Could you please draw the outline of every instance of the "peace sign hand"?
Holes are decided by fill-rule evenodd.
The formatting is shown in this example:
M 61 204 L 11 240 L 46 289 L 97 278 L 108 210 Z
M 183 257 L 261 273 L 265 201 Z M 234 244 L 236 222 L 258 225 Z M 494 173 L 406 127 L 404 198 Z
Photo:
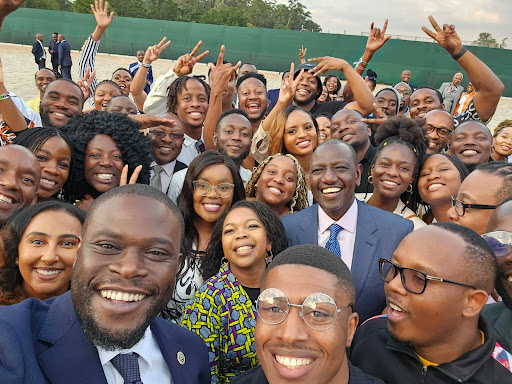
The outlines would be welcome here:
M 210 63 L 210 84 L 213 90 L 221 92 L 226 88 L 229 82 L 234 76 L 236 72 L 241 66 L 241 60 L 234 66 L 230 63 L 223 64 L 225 50 L 225 46 L 222 44 L 220 51 L 216 64 Z
M 83 79 L 78 81 L 77 80 L 77 84 L 80 88 L 81 89 L 84 96 L 84 100 L 90 99 L 89 98 L 91 94 L 91 84 L 93 79 L 94 79 L 96 73 L 96 69 L 91 72 L 91 70 L 90 66 L 88 66 L 85 74 Z
M 132 176 L 131 176 L 129 181 L 127 181 L 128 171 L 128 164 L 126 164 L 123 168 L 120 178 L 120 182 L 119 186 L 123 186 L 129 184 L 136 184 L 137 180 L 142 169 L 142 165 L 138 165 L 134 170 Z
M 166 42 L 167 38 L 163 36 L 163 39 L 156 45 L 148 47 L 145 54 L 143 61 L 144 64 L 150 64 L 159 59 L 161 52 L 167 48 L 171 43 L 171 41 L 170 40 Z
M 361 119 L 362 122 L 369 124 L 375 124 L 380 126 L 383 123 L 388 119 L 388 117 L 376 103 L 373 103 L 373 106 L 376 113 L 373 115 L 377 117 L 371 118 L 370 119 L 366 118 Z
M 457 55 L 463 47 L 462 42 L 460 38 L 455 30 L 455 25 L 450 25 L 444 24 L 442 30 L 439 26 L 435 19 L 431 15 L 428 18 L 432 26 L 435 30 L 435 33 L 424 26 L 422 26 L 422 30 L 428 35 L 432 38 L 452 56 Z
M 192 71 L 195 64 L 203 58 L 209 54 L 209 50 L 206 51 L 199 55 L 200 56 L 195 57 L 203 41 L 199 41 L 190 54 L 186 54 L 179 57 L 173 70 L 178 76 L 182 76 L 189 75 Z
M 290 69 L 288 77 L 286 77 L 284 82 L 282 82 L 280 90 L 279 95 L 278 101 L 283 104 L 287 105 L 291 103 L 295 95 L 296 90 L 299 84 L 303 77 L 304 69 L 300 71 L 300 72 L 294 80 L 294 76 L 295 68 L 294 63 L 291 63 Z
M 299 56 L 301 64 L 302 63 L 306 63 L 305 56 L 306 56 L 307 48 L 303 48 L 305 47 L 302 45 L 299 51 Z

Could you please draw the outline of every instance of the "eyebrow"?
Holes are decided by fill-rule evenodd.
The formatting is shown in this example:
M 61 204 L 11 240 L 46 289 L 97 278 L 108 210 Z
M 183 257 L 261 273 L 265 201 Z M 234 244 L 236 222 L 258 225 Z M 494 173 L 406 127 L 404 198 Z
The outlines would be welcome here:
M 412 164 L 408 161 L 407 161 L 403 160 L 405 161 L 400 161 L 400 164 Z M 390 161 L 391 159 L 387 157 L 382 157 L 381 160 L 388 160 Z
M 246 224 L 250 222 L 251 221 L 255 221 L 262 225 L 263 225 L 258 219 L 254 218 L 250 218 L 245 221 L 244 220 L 244 224 Z M 229 225 L 235 226 L 237 224 L 231 223 L 225 223 L 223 227 L 225 227 Z
M 30 236 L 42 236 L 49 237 L 50 235 L 46 233 L 34 231 L 35 232 L 31 232 L 24 237 L 26 238 Z M 77 239 L 80 237 L 74 234 L 61 234 L 63 235 L 59 235 L 58 238 L 62 238 L 71 237 Z
M 233 184 L 234 182 L 229 181 L 231 180 L 225 179 L 221 179 L 219 183 L 226 183 Z M 203 177 L 198 177 L 197 180 L 202 180 L 210 184 L 211 186 L 209 179 L 207 179 Z
M 43 152 L 51 155 L 52 153 L 49 151 L 41 148 L 41 149 L 38 150 L 41 152 Z M 63 159 L 66 159 L 71 160 L 71 158 L 67 156 L 64 156 Z
M 396 261 L 396 257 L 394 257 L 390 260 L 399 266 L 400 267 L 406 268 L 409 269 L 414 269 L 418 271 L 422 272 L 428 275 L 434 276 L 438 276 L 436 275 L 439 274 L 430 268 L 420 264 L 412 264 L 414 265 L 408 267 L 404 267 L 401 265 Z
M 102 230 L 98 232 L 97 231 L 96 236 L 105 236 L 110 237 L 117 240 L 123 240 L 127 237 L 126 236 L 113 232 L 109 230 Z M 169 240 L 168 238 L 162 237 L 145 237 L 145 241 L 146 240 L 150 242 L 164 244 L 171 246 L 174 251 L 174 243 Z
M 458 199 L 460 200 L 460 198 L 465 198 L 472 201 L 476 201 L 477 200 L 468 194 L 464 192 L 460 193 L 459 193 Z

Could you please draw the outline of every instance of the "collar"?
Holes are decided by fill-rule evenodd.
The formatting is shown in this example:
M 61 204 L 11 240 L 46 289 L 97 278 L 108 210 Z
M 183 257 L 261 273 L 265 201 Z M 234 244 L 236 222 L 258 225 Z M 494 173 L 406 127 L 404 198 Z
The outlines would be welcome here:
M 452 362 L 441 364 L 438 366 L 431 366 L 427 368 L 433 370 L 437 370 L 456 381 L 457 382 L 466 382 L 470 380 L 486 362 L 488 359 L 492 359 L 492 353 L 495 347 L 496 342 L 489 330 L 486 322 L 481 315 L 479 318 L 478 328 L 484 333 L 484 344 L 479 345 L 478 347 L 464 354 Z M 406 344 L 395 341 L 389 337 L 387 344 L 387 348 L 393 351 L 404 353 L 412 357 L 421 365 L 420 361 L 412 347 Z
M 154 351 L 158 351 L 159 347 L 157 342 L 153 335 L 149 326 L 148 326 L 146 330 L 142 339 L 130 349 L 120 349 L 112 351 L 108 351 L 98 346 L 96 346 L 100 360 L 102 366 L 110 362 L 110 360 L 119 354 L 123 354 L 135 352 L 148 364 L 149 368 L 152 368 L 152 363 L 154 359 Z
M 353 234 L 355 234 L 357 226 L 358 208 L 357 203 L 357 199 L 354 199 L 353 203 L 344 215 L 337 221 L 335 221 L 326 214 L 320 206 L 318 206 L 318 220 L 320 233 L 324 233 L 325 231 L 329 230 L 330 226 L 335 223 L 341 226 L 345 230 Z
M 365 162 L 370 163 L 372 162 L 374 157 L 377 150 L 377 148 L 370 143 L 370 145 L 367 150 L 361 162 L 361 163 Z
M 192 138 L 186 134 L 184 134 L 184 139 L 183 146 L 188 147 L 195 144 L 198 140 Z M 201 139 L 204 143 L 203 135 L 201 135 Z
M 162 165 L 161 166 L 167 175 L 169 175 L 169 176 L 173 174 L 176 163 L 176 158 L 175 160 L 169 163 Z M 154 166 L 158 164 L 154 161 L 152 161 L 150 165 L 151 169 Z

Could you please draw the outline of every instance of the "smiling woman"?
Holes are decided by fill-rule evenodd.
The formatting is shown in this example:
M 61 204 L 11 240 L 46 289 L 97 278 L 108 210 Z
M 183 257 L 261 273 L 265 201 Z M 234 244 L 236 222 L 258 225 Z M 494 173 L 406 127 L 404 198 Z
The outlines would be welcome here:
M 263 276 L 273 254 L 278 254 L 288 246 L 284 228 L 278 216 L 267 206 L 257 202 L 241 201 L 233 205 L 230 211 L 221 216 L 214 227 L 210 243 L 207 249 L 201 269 L 205 282 L 187 304 L 180 323 L 203 338 L 209 350 L 210 370 L 212 383 L 226 383 L 258 363 L 254 339 L 256 320 L 255 302 L 258 297 Z
M 43 202 L 26 208 L 10 219 L 2 229 L 0 233 L 3 243 L 3 250 L 0 263 L 0 305 L 8 305 L 17 303 L 29 297 L 35 297 L 43 300 L 55 296 L 60 295 L 68 290 L 73 266 L 78 250 L 85 215 L 83 211 L 71 205 L 57 202 Z

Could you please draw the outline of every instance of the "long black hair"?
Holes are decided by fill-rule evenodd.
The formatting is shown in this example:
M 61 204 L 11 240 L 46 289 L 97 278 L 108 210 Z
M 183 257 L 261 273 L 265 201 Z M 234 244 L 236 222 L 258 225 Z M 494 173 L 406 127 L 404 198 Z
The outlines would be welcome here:
M 54 201 L 45 201 L 25 208 L 10 218 L 8 220 L 1 229 L 0 234 L 3 244 L 0 273 L 0 305 L 7 305 L 14 304 L 24 299 L 26 295 L 23 289 L 23 278 L 17 265 L 16 262 L 19 257 L 19 244 L 24 232 L 34 218 L 43 212 L 52 211 L 58 211 L 67 213 L 79 220 L 83 226 L 86 215 L 84 211 L 70 204 Z
M 284 227 L 279 216 L 266 205 L 255 201 L 242 200 L 234 204 L 229 211 L 223 213 L 223 214 L 216 223 L 213 229 L 212 236 L 201 265 L 202 276 L 205 281 L 215 275 L 219 270 L 224 255 L 222 243 L 223 226 L 226 216 L 233 210 L 239 208 L 249 208 L 256 214 L 264 226 L 268 241 L 272 244 L 271 252 L 275 256 L 288 247 L 288 242 Z

